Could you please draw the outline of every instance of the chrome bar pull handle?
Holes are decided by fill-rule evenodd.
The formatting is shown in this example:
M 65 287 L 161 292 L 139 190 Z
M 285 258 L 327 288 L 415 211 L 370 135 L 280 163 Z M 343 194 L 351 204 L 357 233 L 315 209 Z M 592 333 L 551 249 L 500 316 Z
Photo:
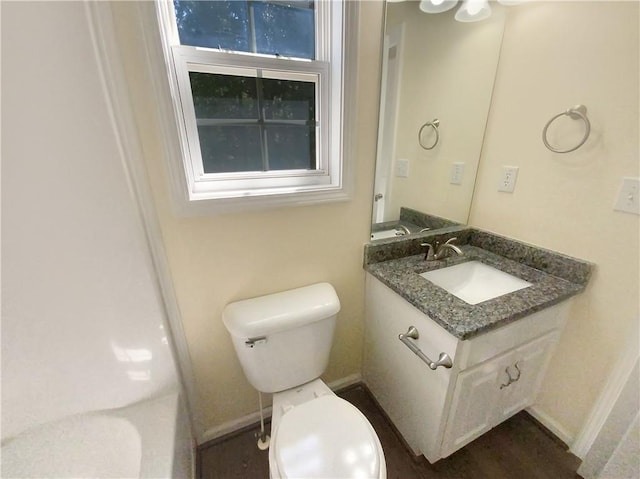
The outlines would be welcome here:
M 398 339 L 402 342 L 415 354 L 424 362 L 426 363 L 431 370 L 434 370 L 441 366 L 445 368 L 451 368 L 453 364 L 449 355 L 445 352 L 440 353 L 438 360 L 434 362 L 425 355 L 416 344 L 410 341 L 419 339 L 419 332 L 414 326 L 410 326 L 406 333 L 402 334 L 399 334 Z
M 408 338 L 416 340 L 419 339 L 419 333 L 417 329 L 413 326 L 410 326 L 407 331 L 406 333 L 402 334 L 399 335 L 399 339 L 404 342 L 402 338 Z

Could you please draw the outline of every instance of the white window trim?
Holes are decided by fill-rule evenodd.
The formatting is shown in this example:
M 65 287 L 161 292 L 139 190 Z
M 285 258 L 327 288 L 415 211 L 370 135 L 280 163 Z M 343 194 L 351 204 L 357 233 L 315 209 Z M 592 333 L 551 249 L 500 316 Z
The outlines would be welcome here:
M 173 68 L 173 62 L 166 62 L 167 55 L 172 53 L 168 38 L 160 32 L 158 18 L 168 13 L 161 6 L 172 7 L 172 3 L 153 3 L 139 2 L 141 29 L 147 55 L 147 62 L 157 105 L 164 146 L 172 203 L 176 214 L 183 216 L 210 214 L 220 212 L 267 208 L 289 205 L 304 205 L 345 200 L 349 199 L 353 190 L 352 141 L 342 133 L 353 125 L 355 94 L 355 59 L 358 11 L 357 2 L 345 1 L 343 10 L 333 8 L 334 14 L 339 11 L 342 38 L 342 48 L 334 49 L 329 56 L 332 64 L 341 65 L 342 75 L 339 68 L 330 68 L 329 73 L 332 86 L 324 98 L 330 102 L 329 111 L 331 116 L 319 119 L 330 132 L 331 141 L 318 146 L 328 151 L 322 158 L 328 158 L 329 164 L 320 163 L 321 170 L 305 176 L 308 185 L 283 186 L 282 181 L 273 180 L 270 186 L 268 175 L 264 175 L 266 186 L 256 193 L 243 192 L 240 198 L 233 191 L 233 180 L 229 182 L 228 194 L 220 189 L 216 199 L 212 199 L 202 184 L 211 179 L 204 175 L 197 177 L 191 164 L 186 167 L 183 161 L 186 129 L 181 125 L 182 117 L 173 105 L 180 99 L 178 72 Z M 251 56 L 252 67 L 263 66 L 267 70 L 274 70 L 274 60 L 279 70 L 287 70 L 288 60 Z M 285 172 L 278 172 L 280 177 L 300 179 L 299 169 Z M 326 55 L 328 48 L 327 41 L 317 45 L 317 55 Z M 190 47 L 191 52 L 186 54 L 187 60 L 197 62 L 199 53 Z M 242 55 L 234 55 L 236 67 L 244 67 Z M 327 9 L 332 1 L 318 0 L 319 9 Z M 222 52 L 208 50 L 207 54 L 228 55 Z M 175 46 L 172 51 L 182 55 Z M 299 61 L 295 70 L 300 73 Z
M 217 52 L 197 50 L 191 47 L 173 46 L 172 51 L 178 88 L 183 102 L 182 107 L 185 113 L 181 126 L 183 153 L 183 164 L 188 180 L 191 200 L 212 198 L 212 190 L 216 198 L 237 196 L 238 192 L 262 196 L 287 188 L 301 190 L 317 188 L 339 183 L 339 157 L 333 156 L 331 161 L 327 161 L 330 155 L 326 154 L 329 142 L 328 134 L 317 135 L 316 162 L 318 166 L 316 170 L 299 170 L 206 174 L 203 169 L 194 107 L 189 76 L 189 72 L 220 73 L 234 75 L 255 77 L 258 69 L 263 78 L 302 80 L 315 83 L 317 90 L 321 90 L 318 99 L 328 99 L 330 94 L 328 82 L 320 82 L 329 75 L 329 64 L 325 62 L 310 62 L 302 67 L 307 71 L 302 72 L 300 62 L 281 59 L 261 58 Z M 315 104 L 321 131 L 328 131 L 329 125 L 328 119 L 320 113 L 327 110 L 328 105 Z

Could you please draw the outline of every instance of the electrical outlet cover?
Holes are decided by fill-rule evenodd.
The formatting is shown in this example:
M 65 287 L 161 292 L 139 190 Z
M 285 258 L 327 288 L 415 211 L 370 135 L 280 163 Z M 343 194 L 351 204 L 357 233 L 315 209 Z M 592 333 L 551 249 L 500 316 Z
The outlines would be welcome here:
M 519 167 L 513 166 L 503 166 L 502 175 L 498 187 L 498 191 L 511 193 L 514 191 Z

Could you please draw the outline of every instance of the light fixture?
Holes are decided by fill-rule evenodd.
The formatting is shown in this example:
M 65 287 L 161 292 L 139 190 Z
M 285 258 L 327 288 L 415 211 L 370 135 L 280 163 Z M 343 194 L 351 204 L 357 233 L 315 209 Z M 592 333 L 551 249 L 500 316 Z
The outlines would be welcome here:
M 421 11 L 428 13 L 439 13 L 447 11 L 453 8 L 457 4 L 458 0 L 421 0 L 419 7 Z
M 483 20 L 487 18 L 491 15 L 491 8 L 487 0 L 464 0 L 462 5 L 455 15 L 455 20 L 462 22 L 474 22 Z

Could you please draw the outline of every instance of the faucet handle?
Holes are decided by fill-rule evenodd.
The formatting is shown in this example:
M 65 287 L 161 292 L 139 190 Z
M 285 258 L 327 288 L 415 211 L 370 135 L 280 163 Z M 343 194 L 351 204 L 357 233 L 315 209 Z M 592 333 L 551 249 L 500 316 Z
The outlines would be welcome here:
M 440 244 L 436 243 L 434 258 L 436 260 L 444 259 L 448 256 L 450 252 L 449 250 L 453 250 L 457 255 L 463 255 L 463 251 L 453 242 L 458 239 L 454 237 L 447 240 L 444 244 Z
M 433 261 L 434 259 L 434 248 L 432 244 L 424 242 L 426 243 L 421 243 L 420 246 L 424 247 L 428 247 L 428 249 L 426 253 L 425 254 L 425 258 L 423 258 L 427 261 Z

